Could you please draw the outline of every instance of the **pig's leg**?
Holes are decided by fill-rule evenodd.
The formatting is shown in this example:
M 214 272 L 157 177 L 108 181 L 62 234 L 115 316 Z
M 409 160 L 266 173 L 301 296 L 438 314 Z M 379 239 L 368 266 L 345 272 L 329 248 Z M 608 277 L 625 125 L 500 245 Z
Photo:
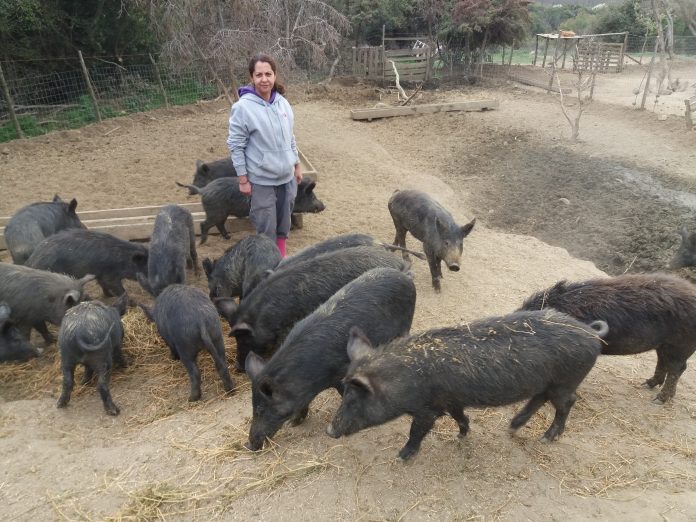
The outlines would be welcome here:
M 407 229 L 397 223 L 397 222 L 394 218 L 394 223 L 396 231 L 394 240 L 393 244 L 402 248 L 406 248 L 406 239 Z M 409 255 L 406 251 L 402 251 L 402 256 L 404 260 L 409 260 Z
M 62 408 L 66 407 L 70 400 L 71 393 L 74 385 L 74 373 L 76 365 L 74 361 L 66 361 L 62 366 L 63 379 L 62 388 L 62 392 L 57 403 L 57 408 Z
M 192 267 L 195 275 L 199 277 L 199 268 L 198 257 L 196 249 L 195 238 L 195 234 L 193 226 L 193 221 L 189 225 L 189 240 L 190 244 L 189 247 L 190 259 L 193 266 Z
M 662 346 L 664 364 L 667 374 L 664 384 L 654 400 L 657 403 L 664 403 L 668 401 L 675 395 L 677 383 L 681 375 L 685 370 L 687 366 L 686 360 L 692 353 L 685 354 L 679 353 L 677 347 L 673 346 Z
M 211 340 L 207 333 L 208 332 L 202 332 L 203 341 L 215 364 L 216 370 L 222 381 L 225 392 L 231 392 L 233 389 L 233 383 L 229 371 L 225 355 L 224 342 L 221 336 Z
M 123 353 L 122 344 L 118 343 L 113 349 L 112 357 L 115 365 L 120 368 L 125 368 L 129 365 L 127 360 Z
M 48 330 L 46 325 L 44 321 L 39 321 L 34 323 L 33 327 L 38 331 L 45 341 L 47 345 L 52 344 L 55 340 Z
M 431 413 L 425 413 L 427 414 L 415 417 L 414 418 L 410 429 L 409 438 L 405 446 L 400 451 L 398 457 L 403 460 L 407 460 L 415 455 L 419 450 L 423 439 L 432 428 L 438 415 Z
M 200 223 L 201 235 L 200 245 L 203 245 L 207 240 L 208 235 L 208 231 L 213 225 L 213 223 L 209 221 L 207 217 L 205 218 L 207 219 Z
M 454 418 L 458 425 L 460 430 L 459 437 L 462 438 L 466 436 L 469 430 L 469 420 L 468 416 L 464 413 L 462 409 L 455 406 L 449 410 L 450 415 Z
M 125 293 L 125 289 L 122 284 L 120 280 L 116 278 L 101 278 L 103 279 L 98 279 L 98 283 L 101 287 L 105 297 L 121 296 Z
M 426 250 L 425 252 L 430 270 L 433 288 L 438 294 L 441 290 L 440 278 L 442 277 L 441 272 L 441 262 L 435 255 L 435 254 Z
M 109 387 L 111 372 L 111 367 L 107 364 L 100 368 L 98 372 L 97 385 L 97 389 L 102 399 L 105 411 L 109 415 L 115 416 L 119 414 L 120 410 L 113 402 Z
M 200 371 L 196 362 L 195 359 L 191 359 L 187 357 L 183 357 L 181 360 L 187 370 L 191 384 L 191 389 L 189 398 L 189 402 L 193 402 L 198 401 L 201 397 L 201 380 Z
M 223 238 L 227 240 L 229 240 L 231 236 L 230 235 L 225 226 L 227 217 L 225 217 L 217 223 L 215 225 L 218 230 Z
M 533 414 L 537 412 L 545 403 L 547 400 L 546 392 L 533 396 L 518 414 L 512 419 L 509 430 L 511 434 L 512 434 L 527 423 Z
M 309 406 L 305 406 L 305 407 L 291 418 L 290 422 L 292 426 L 297 426 L 303 423 L 305 420 L 308 414 L 309 408 Z
M 85 385 L 89 383 L 92 379 L 94 375 L 94 372 L 91 366 L 86 365 L 85 368 L 83 378 L 81 382 L 81 385 Z
M 645 381 L 644 386 L 649 388 L 653 388 L 658 385 L 662 385 L 664 382 L 667 375 L 667 370 L 665 366 L 665 356 L 663 350 L 665 349 L 661 346 L 656 349 L 657 357 L 657 362 L 655 370 L 653 377 L 650 378 Z
M 550 400 L 556 411 L 554 419 L 551 425 L 541 439 L 545 442 L 551 442 L 556 440 L 561 436 L 564 431 L 567 418 L 570 410 L 576 401 L 576 395 L 574 391 L 564 390 L 556 390 L 550 394 Z

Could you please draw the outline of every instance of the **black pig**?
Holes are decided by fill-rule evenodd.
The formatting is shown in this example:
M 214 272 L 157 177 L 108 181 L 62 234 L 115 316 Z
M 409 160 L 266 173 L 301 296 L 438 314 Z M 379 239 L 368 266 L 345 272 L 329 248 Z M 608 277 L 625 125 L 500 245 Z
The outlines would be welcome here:
M 657 353 L 657 365 L 653 376 L 643 384 L 650 389 L 662 384 L 662 388 L 655 398 L 655 402 L 664 403 L 674 396 L 679 378 L 686 368 L 688 359 L 696 350 L 696 286 L 683 279 L 665 274 L 655 273 L 651 274 L 627 274 L 610 278 L 590 280 L 578 283 L 569 283 L 562 281 L 550 288 L 530 296 L 522 305 L 523 310 L 535 310 L 551 307 L 568 314 L 584 322 L 600 319 L 609 323 L 610 332 L 601 353 L 609 355 L 626 355 L 639 353 L 655 349 Z
M 590 327 L 564 314 L 551 310 L 545 311 L 519 312 L 506 316 L 483 319 L 467 325 L 431 330 L 405 338 L 397 339 L 375 350 L 361 332 L 352 329 L 347 349 L 351 362 L 344 383 L 345 388 L 342 402 L 327 432 L 332 437 L 349 435 L 368 427 L 382 424 L 407 413 L 413 417 L 408 441 L 398 454 L 404 461 L 417 453 L 423 439 L 438 418 L 446 413 L 452 416 L 458 424 L 461 438 L 469 432 L 469 421 L 463 408 L 501 406 L 528 399 L 528 404 L 511 420 L 510 429 L 513 433 L 524 425 L 543 404 L 550 400 L 556 410 L 555 419 L 542 438 L 546 442 L 555 440 L 563 433 L 568 414 L 576 399 L 575 391 L 592 367 L 601 349 L 601 339 L 607 332 L 607 324 L 598 320 Z
M 262 356 L 269 356 L 281 343 L 294 324 L 311 313 L 341 288 L 368 270 L 380 267 L 388 267 L 400 270 L 405 269 L 406 263 L 380 247 L 361 246 L 330 252 L 298 264 L 285 270 L 279 270 L 263 280 L 249 296 L 237 307 L 231 299 L 216 300 L 217 308 L 229 322 L 237 342 L 237 355 L 236 366 L 239 371 L 244 371 L 244 363 L 249 352 L 253 351 Z
M 8 222 L 4 231 L 4 235 L 7 247 L 11 254 L 14 264 L 23 265 L 30 256 L 37 245 L 47 237 L 61 230 L 72 228 L 85 228 L 76 213 L 77 200 L 73 199 L 68 203 L 63 202 L 57 194 L 51 202 L 37 202 L 24 207 L 15 213 Z
M 186 280 L 186 265 L 192 266 L 196 275 L 199 271 L 192 214 L 187 210 L 177 205 L 167 205 L 162 208 L 156 218 L 150 244 L 147 278 L 139 271 L 136 276 L 141 286 L 148 292 L 154 296 L 158 296 L 161 291 L 170 284 L 184 284 Z
M 342 393 L 341 383 L 349 364 L 346 348 L 350 328 L 357 325 L 373 344 L 383 344 L 396 337 L 408 334 L 415 309 L 416 291 L 414 283 L 409 275 L 390 268 L 376 268 L 366 272 L 342 288 L 311 314 L 295 325 L 279 349 L 267 363 L 252 351 L 247 357 L 246 368 L 252 384 L 253 417 L 250 430 L 248 447 L 253 450 L 261 449 L 266 438 L 273 437 L 285 421 L 293 418 L 297 424 L 305 418 L 311 401 L 323 390 L 333 387 Z
M 196 360 L 199 352 L 204 349 L 210 353 L 226 392 L 232 392 L 234 385 L 229 373 L 220 321 L 215 307 L 205 294 L 196 288 L 178 284 L 174 284 L 166 287 L 158 296 L 153 309 L 140 305 L 148 318 L 156 324 L 158 331 L 169 348 L 173 358 L 181 360 L 189 375 L 191 386 L 189 401 L 198 401 L 201 397 L 201 383 L 200 372 Z
M 205 163 L 200 160 L 196 160 L 196 169 L 192 185 L 198 188 L 202 188 L 214 180 L 224 177 L 236 177 L 236 172 L 230 157 L 208 163 Z M 197 193 L 193 189 L 189 189 L 189 194 L 193 195 Z
M 476 219 L 463 226 L 457 225 L 449 211 L 425 193 L 414 190 L 401 190 L 394 193 L 388 203 L 388 208 L 393 220 L 396 231 L 394 244 L 406 248 L 406 233 L 410 232 L 415 238 L 423 242 L 423 246 L 428 262 L 432 279 L 432 285 L 436 292 L 440 291 L 442 274 L 441 265 L 443 261 L 450 271 L 459 271 L 464 238 L 469 234 L 474 226 Z M 408 254 L 404 252 L 404 258 L 407 259 Z
M 124 294 L 112 307 L 98 301 L 83 302 L 67 311 L 62 322 L 58 340 L 60 350 L 63 379 L 62 392 L 57 404 L 58 409 L 68 406 L 74 384 L 74 371 L 78 364 L 84 365 L 85 371 L 82 385 L 87 383 L 97 374 L 97 389 L 101 397 L 106 413 L 114 416 L 120 414 L 120 409 L 113 403 L 109 386 L 113 364 L 122 367 L 127 366 L 122 350 L 124 333 L 121 320 L 127 308 L 128 295 Z
M 69 229 L 48 237 L 38 245 L 25 264 L 30 267 L 70 275 L 77 278 L 90 274 L 94 274 L 106 297 L 121 296 L 126 292 L 122 284 L 123 279 L 136 280 L 137 274 L 147 274 L 148 249 L 143 245 L 119 239 L 109 234 L 90 230 L 78 229 Z
M 53 338 L 46 326 L 46 321 L 59 326 L 68 309 L 77 304 L 84 298 L 84 284 L 95 279 L 93 275 L 89 274 L 78 280 L 68 276 L 22 266 L 0 263 L 0 301 L 4 301 L 11 307 L 11 318 L 28 341 L 32 328 L 36 329 L 48 344 L 53 343 Z
M 379 242 L 367 234 L 354 233 L 336 236 L 307 247 L 292 255 L 281 260 L 276 269 L 284 269 L 295 264 L 315 257 L 319 255 L 338 250 L 348 248 L 359 246 L 381 246 L 389 250 L 402 250 L 411 254 L 421 259 L 425 259 L 424 255 L 418 252 L 415 252 Z
M 0 362 L 15 361 L 26 361 L 40 355 L 41 351 L 33 347 L 14 324 L 10 321 L 11 310 L 8 304 L 4 302 L 0 302 Z
M 243 194 L 239 191 L 239 182 L 237 177 L 231 178 L 225 177 L 214 180 L 201 189 L 193 185 L 186 185 L 176 181 L 177 185 L 186 188 L 191 192 L 202 196 L 202 205 L 206 214 L 206 218 L 201 224 L 201 244 L 206 242 L 209 229 L 215 226 L 225 240 L 231 238 L 225 227 L 225 223 L 228 216 L 243 217 L 248 217 L 250 209 L 250 197 Z M 303 180 L 298 187 L 293 209 L 293 213 L 317 213 L 325 210 L 325 205 L 314 195 L 315 182 L 310 180 Z
M 266 271 L 274 269 L 281 260 L 281 255 L 274 241 L 262 234 L 257 234 L 245 237 L 233 246 L 227 249 L 219 260 L 212 261 L 207 258 L 203 260 L 203 267 L 208 279 L 208 285 L 211 299 L 223 297 L 237 297 L 244 298 L 256 287 L 263 278 L 267 276 Z

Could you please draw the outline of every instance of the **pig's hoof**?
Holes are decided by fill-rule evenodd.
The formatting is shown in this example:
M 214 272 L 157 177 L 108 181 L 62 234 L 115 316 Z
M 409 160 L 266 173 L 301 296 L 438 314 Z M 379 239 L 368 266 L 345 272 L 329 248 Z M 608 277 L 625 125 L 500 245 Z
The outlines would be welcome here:
M 197 394 L 193 394 L 189 396 L 188 401 L 191 402 L 196 402 L 200 400 L 201 398 L 201 394 L 199 393 Z
M 60 409 L 67 407 L 68 403 L 68 401 L 63 400 L 59 400 L 57 403 L 56 407 Z
M 667 401 L 659 395 L 658 395 L 651 401 L 655 404 L 662 405 L 664 405 Z
M 116 405 L 112 405 L 112 406 L 108 408 L 105 410 L 108 415 L 113 416 L 117 416 L 120 414 L 120 410 Z
M 405 447 L 399 452 L 398 457 L 401 461 L 405 462 L 411 459 L 418 451 L 419 450 L 411 448 Z
M 507 431 L 508 431 L 508 435 L 511 437 L 515 437 L 517 435 L 518 429 L 510 427 L 509 427 Z

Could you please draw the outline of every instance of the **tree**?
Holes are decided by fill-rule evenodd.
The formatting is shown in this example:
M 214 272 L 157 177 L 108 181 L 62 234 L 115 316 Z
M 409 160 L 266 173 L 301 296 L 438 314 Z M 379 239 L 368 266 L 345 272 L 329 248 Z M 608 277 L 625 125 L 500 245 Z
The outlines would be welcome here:
M 520 41 L 525 37 L 530 26 L 530 21 L 527 0 L 459 0 L 454 6 L 452 13 L 452 19 L 466 36 L 469 55 L 473 50 L 477 50 L 482 64 L 486 49 L 488 45 L 511 45 L 514 40 Z

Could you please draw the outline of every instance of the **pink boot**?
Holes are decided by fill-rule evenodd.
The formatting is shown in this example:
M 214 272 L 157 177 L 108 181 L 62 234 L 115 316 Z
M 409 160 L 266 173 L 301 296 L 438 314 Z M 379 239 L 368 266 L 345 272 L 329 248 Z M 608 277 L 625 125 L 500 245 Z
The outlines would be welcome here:
M 286 249 L 286 238 L 281 237 L 277 237 L 276 242 L 277 242 L 277 246 L 281 254 L 281 257 L 284 258 L 287 256 Z

